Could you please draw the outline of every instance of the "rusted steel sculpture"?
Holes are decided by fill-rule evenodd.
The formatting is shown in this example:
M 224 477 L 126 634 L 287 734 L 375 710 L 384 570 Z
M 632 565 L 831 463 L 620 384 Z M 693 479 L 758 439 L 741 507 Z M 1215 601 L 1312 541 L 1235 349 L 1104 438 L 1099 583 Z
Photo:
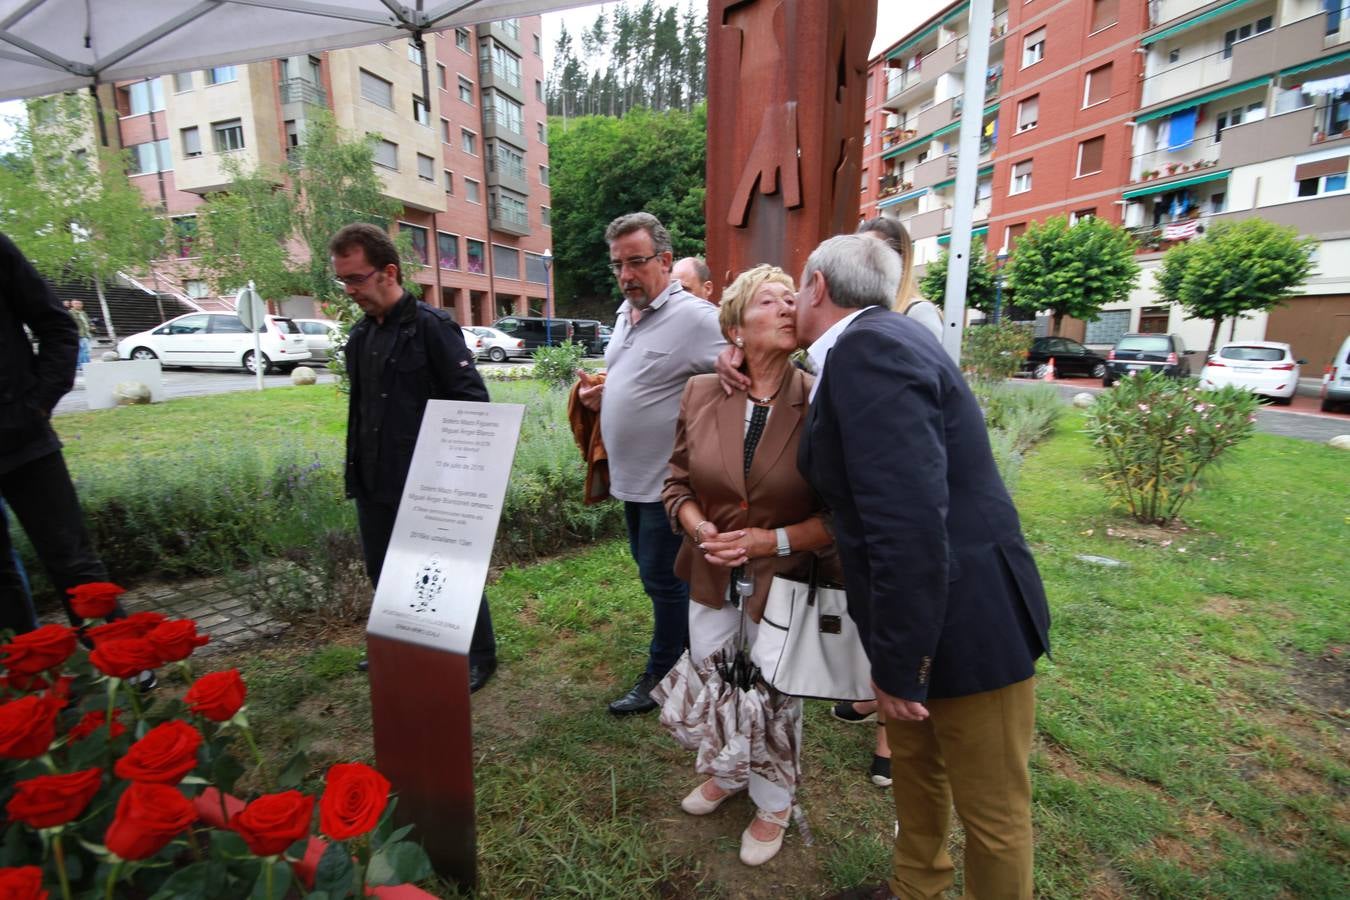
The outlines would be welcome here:
M 827 236 L 856 229 L 868 57 L 876 25 L 876 0 L 709 0 L 709 130 L 707 150 L 707 256 L 718 292 L 739 272 L 758 263 L 778 264 L 796 277 L 811 249 Z

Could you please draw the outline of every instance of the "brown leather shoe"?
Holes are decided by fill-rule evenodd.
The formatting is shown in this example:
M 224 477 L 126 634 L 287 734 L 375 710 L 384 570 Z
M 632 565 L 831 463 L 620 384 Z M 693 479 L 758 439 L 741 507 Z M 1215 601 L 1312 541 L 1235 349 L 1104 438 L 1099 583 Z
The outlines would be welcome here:
M 883 884 L 869 887 L 857 887 L 830 896 L 827 900 L 897 900 L 887 884 Z

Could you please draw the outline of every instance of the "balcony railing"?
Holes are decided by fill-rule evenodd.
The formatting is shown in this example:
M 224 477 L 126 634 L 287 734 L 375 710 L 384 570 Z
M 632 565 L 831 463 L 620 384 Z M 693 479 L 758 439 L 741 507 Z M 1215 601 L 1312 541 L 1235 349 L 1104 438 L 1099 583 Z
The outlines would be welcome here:
M 912 128 L 903 128 L 899 126 L 887 128 L 882 131 L 882 147 L 883 151 L 889 150 L 893 147 L 913 139 L 917 136 L 917 131 Z
M 325 90 L 310 80 L 302 78 L 292 78 L 281 82 L 279 86 L 280 99 L 283 104 L 288 103 L 301 102 L 316 106 L 327 106 L 327 96 Z
M 527 211 L 505 208 L 494 204 L 491 210 L 492 217 L 495 221 L 520 228 L 528 228 L 529 223 Z
M 904 180 L 898 175 L 883 175 L 879 181 L 879 188 L 878 199 L 882 199 L 908 191 L 913 188 L 913 181 Z
M 1144 182 L 1207 169 L 1219 164 L 1221 143 L 1213 137 L 1194 140 L 1184 147 L 1174 148 L 1163 148 L 1136 155 L 1132 161 L 1133 182 Z
M 490 75 L 513 87 L 521 87 L 521 74 L 519 69 L 510 69 L 499 60 L 480 59 L 480 76 L 485 77 Z
M 1147 252 L 1165 249 L 1176 244 L 1188 241 L 1203 234 L 1205 224 L 1210 217 L 1206 215 L 1191 215 L 1174 221 L 1151 225 L 1130 227 L 1126 229 L 1135 239 L 1139 246 L 1138 252 Z

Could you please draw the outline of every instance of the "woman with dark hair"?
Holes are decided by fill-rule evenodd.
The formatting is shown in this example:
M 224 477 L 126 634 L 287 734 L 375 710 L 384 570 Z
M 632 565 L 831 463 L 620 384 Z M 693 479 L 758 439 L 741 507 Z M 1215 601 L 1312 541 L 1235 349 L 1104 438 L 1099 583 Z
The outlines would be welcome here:
M 913 242 L 904 226 L 896 219 L 881 216 L 861 222 L 856 233 L 882 241 L 892 248 L 901 258 L 903 269 L 902 279 L 893 308 L 897 311 L 921 322 L 932 331 L 937 339 L 941 341 L 943 328 L 943 316 L 940 308 L 926 299 L 914 297 L 914 277 Z

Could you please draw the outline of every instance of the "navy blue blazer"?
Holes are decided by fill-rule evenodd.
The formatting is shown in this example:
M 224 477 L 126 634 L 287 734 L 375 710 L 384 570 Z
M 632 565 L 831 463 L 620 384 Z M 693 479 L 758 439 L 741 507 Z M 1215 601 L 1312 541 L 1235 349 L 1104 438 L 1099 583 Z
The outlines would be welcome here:
M 799 448 L 799 468 L 833 514 L 836 543 L 844 569 L 850 612 L 859 626 L 877 684 L 889 694 L 912 701 L 969 695 L 1006 686 L 1033 676 L 1036 658 L 1049 650 L 1049 611 L 1038 570 L 1022 535 L 1018 515 L 995 465 L 981 410 L 962 375 L 930 332 L 916 320 L 878 308 L 861 313 L 844 331 L 829 354 Z

